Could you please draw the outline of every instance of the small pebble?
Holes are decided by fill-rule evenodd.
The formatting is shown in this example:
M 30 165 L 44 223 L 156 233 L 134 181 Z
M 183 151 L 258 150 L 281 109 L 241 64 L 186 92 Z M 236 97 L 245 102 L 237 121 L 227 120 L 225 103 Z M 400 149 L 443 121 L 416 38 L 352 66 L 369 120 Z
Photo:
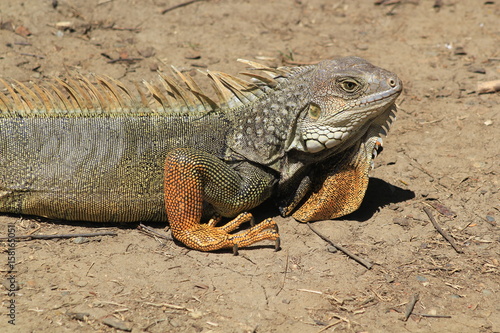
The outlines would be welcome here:
M 70 318 L 82 321 L 86 320 L 85 319 L 85 317 L 90 317 L 90 313 L 78 312 L 72 313 L 74 312 L 68 312 L 67 314 Z
M 418 276 L 417 274 L 416 278 L 417 280 L 422 282 L 424 281 L 428 281 L 428 280 L 427 278 L 423 276 Z
M 468 69 L 469 72 L 481 74 L 486 74 L 486 70 L 483 68 L 482 67 L 470 66 Z
M 197 310 L 190 312 L 189 315 L 191 317 L 194 319 L 198 319 L 202 317 L 203 315 L 204 314 L 200 311 Z
M 132 324 L 127 322 L 125 322 L 114 317 L 107 317 L 102 320 L 102 322 L 106 325 L 115 328 L 119 330 L 130 332 L 132 329 Z
M 385 274 L 384 276 L 387 283 L 393 283 L 395 281 L 394 277 L 388 274 Z
M 337 251 L 337 249 L 333 246 L 329 244 L 326 247 L 328 252 L 332 253 L 336 253 Z
M 179 327 L 183 324 L 180 322 L 181 321 L 175 318 L 173 318 L 169 320 L 169 324 L 173 327 Z
M 393 223 L 396 224 L 397 224 L 403 227 L 408 227 L 410 223 L 409 224 L 409 220 L 405 217 L 396 217 L 394 218 L 393 219 Z
M 83 237 L 77 237 L 75 238 L 74 238 L 73 242 L 76 244 L 82 244 L 90 241 L 87 238 Z
M 460 46 L 457 46 L 454 51 L 454 54 L 457 55 L 465 55 L 468 53 L 466 52 L 465 52 L 464 48 Z

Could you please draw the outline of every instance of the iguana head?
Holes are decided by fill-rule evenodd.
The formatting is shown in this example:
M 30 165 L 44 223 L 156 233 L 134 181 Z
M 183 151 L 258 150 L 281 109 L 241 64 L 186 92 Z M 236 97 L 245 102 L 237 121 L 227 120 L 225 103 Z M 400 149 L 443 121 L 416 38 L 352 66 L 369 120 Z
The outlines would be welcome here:
M 309 75 L 310 100 L 297 123 L 295 135 L 291 144 L 287 150 L 296 150 L 307 153 L 329 152 L 334 153 L 344 150 L 365 135 L 372 124 L 379 126 L 384 125 L 388 120 L 395 100 L 402 91 L 402 83 L 395 74 L 375 66 L 358 57 L 348 57 L 330 61 L 324 61 L 318 64 Z

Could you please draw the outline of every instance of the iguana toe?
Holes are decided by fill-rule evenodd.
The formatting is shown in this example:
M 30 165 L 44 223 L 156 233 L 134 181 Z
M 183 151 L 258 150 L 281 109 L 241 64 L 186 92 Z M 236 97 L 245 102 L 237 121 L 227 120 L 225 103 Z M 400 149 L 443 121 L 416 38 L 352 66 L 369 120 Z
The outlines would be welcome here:
M 193 249 L 201 251 L 212 251 L 227 248 L 232 248 L 234 254 L 238 254 L 238 249 L 242 248 L 263 240 L 272 240 L 276 241 L 275 248 L 279 246 L 279 234 L 277 228 L 276 222 L 271 219 L 267 219 L 244 232 L 236 234 L 230 234 L 230 232 L 235 230 L 242 224 L 249 221 L 252 217 L 250 213 L 242 213 L 234 219 L 229 222 L 225 226 L 217 227 L 212 224 L 199 224 L 189 229 L 173 231 L 173 236 L 178 240 Z

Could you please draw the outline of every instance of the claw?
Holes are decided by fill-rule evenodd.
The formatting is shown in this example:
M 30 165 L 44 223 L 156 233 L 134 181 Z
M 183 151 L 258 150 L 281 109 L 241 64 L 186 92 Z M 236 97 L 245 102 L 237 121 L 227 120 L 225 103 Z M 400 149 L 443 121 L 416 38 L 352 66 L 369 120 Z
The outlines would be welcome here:
M 374 169 L 374 160 L 383 150 L 383 143 L 382 138 L 378 137 L 375 142 L 374 145 L 374 147 L 372 151 L 372 157 L 370 161 L 370 169 Z
M 374 146 L 372 153 L 372 159 L 374 159 L 382 152 L 383 148 L 383 142 L 382 138 L 377 138 L 377 139 Z
M 281 250 L 281 241 L 279 236 L 275 241 L 275 247 L 274 252 L 277 252 Z
M 275 247 L 274 251 L 277 252 L 281 250 L 281 240 L 279 235 L 275 241 Z M 278 235 L 279 233 L 279 228 L 277 224 L 276 223 L 273 227 L 273 229 Z
M 233 249 L 233 254 L 234 256 L 238 256 L 239 252 L 238 251 L 238 244 L 234 244 Z
M 207 225 L 211 226 L 215 226 L 222 220 L 222 216 L 216 213 L 212 216 L 212 217 L 207 223 Z

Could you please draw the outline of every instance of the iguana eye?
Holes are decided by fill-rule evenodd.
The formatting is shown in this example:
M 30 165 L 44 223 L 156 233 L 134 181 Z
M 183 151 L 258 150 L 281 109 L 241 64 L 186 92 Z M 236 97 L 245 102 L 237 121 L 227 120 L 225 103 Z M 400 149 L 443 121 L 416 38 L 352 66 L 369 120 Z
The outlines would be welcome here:
M 355 92 L 358 87 L 358 82 L 355 81 L 350 79 L 349 79 L 342 81 L 340 84 L 341 86 L 345 91 L 350 93 Z
M 312 119 L 317 120 L 319 117 L 321 113 L 321 109 L 317 104 L 311 103 L 309 106 L 309 115 Z

